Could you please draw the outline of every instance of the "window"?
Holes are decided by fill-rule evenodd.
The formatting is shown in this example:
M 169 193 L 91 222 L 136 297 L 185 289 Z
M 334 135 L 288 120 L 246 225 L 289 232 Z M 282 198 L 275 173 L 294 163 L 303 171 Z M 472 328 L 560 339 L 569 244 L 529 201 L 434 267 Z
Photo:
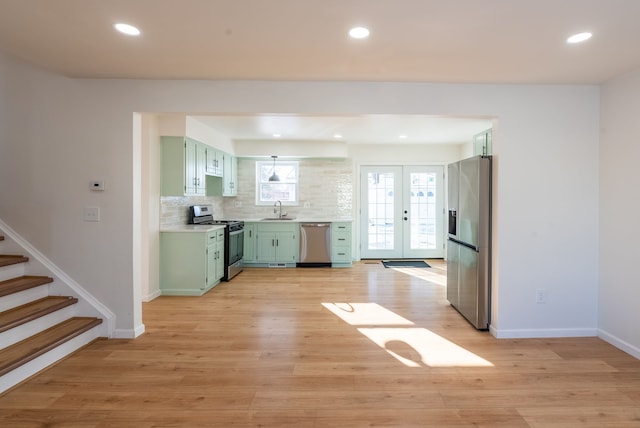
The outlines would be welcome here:
M 281 181 L 274 182 L 270 182 L 269 178 L 274 172 L 274 163 L 271 161 L 256 161 L 256 205 L 273 205 L 277 200 L 281 201 L 283 205 L 298 205 L 298 161 L 279 161 L 275 162 L 275 171 Z

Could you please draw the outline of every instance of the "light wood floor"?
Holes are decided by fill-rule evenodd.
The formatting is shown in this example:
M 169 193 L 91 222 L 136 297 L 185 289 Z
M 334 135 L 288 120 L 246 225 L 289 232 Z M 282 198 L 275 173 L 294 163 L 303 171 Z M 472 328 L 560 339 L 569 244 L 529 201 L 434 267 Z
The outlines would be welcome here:
M 444 267 L 441 261 L 431 261 L 433 268 L 398 271 L 370 262 L 357 264 L 351 269 L 248 269 L 229 283 L 222 283 L 203 297 L 161 297 L 143 306 L 147 332 L 136 340 L 101 340 L 0 397 L 0 427 L 72 426 L 77 427 L 435 427 L 640 427 L 640 361 L 595 338 L 528 340 L 497 340 L 488 333 L 475 331 L 445 300 Z

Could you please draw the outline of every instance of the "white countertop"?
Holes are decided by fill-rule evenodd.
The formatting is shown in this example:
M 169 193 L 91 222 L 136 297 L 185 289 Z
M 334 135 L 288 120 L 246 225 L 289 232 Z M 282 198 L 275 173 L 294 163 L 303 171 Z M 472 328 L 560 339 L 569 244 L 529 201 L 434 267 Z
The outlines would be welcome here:
M 346 222 L 352 222 L 352 218 L 338 219 L 317 218 L 301 217 L 296 217 L 284 220 L 274 219 L 270 219 L 268 220 L 263 218 L 247 219 L 243 220 L 246 222 L 268 222 L 301 223 L 323 223 Z
M 197 233 L 207 232 L 220 229 L 224 229 L 226 225 L 196 225 L 187 224 L 183 225 L 179 225 L 163 227 L 160 230 L 160 232 L 199 232 Z

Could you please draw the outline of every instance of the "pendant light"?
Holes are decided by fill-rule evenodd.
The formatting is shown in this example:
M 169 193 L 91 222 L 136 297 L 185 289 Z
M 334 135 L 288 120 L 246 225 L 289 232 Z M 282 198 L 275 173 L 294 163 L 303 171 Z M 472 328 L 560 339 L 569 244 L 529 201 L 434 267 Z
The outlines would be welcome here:
M 275 165 L 277 157 L 278 156 L 271 156 L 273 159 L 273 174 L 269 177 L 268 181 L 271 182 L 279 182 L 280 180 L 279 176 L 276 173 Z

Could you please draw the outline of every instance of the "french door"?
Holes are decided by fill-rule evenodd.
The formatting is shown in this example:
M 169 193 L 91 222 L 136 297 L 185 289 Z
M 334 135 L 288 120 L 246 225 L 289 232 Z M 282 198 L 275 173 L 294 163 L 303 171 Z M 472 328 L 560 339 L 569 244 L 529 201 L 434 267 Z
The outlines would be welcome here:
M 378 258 L 382 259 L 401 258 L 440 258 L 444 257 L 443 212 L 444 203 L 443 182 L 444 167 L 440 166 L 361 166 L 361 258 Z

